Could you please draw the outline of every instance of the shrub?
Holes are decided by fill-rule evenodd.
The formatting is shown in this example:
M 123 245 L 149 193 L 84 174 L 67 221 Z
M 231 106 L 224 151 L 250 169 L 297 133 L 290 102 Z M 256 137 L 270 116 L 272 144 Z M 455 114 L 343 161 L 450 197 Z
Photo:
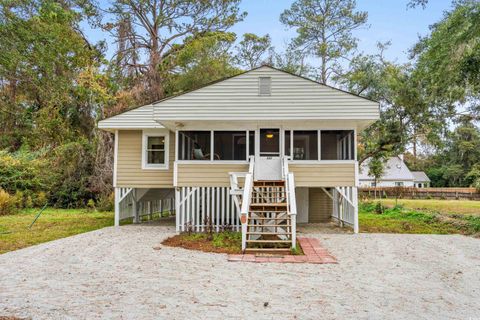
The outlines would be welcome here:
M 379 214 L 383 214 L 385 210 L 385 209 L 381 202 L 380 201 L 376 203 L 375 208 L 375 213 Z
M 17 205 L 16 200 L 17 202 L 16 198 L 0 188 L 0 215 L 7 215 L 16 213 Z
M 35 207 L 42 207 L 48 202 L 48 198 L 46 193 L 42 191 L 40 191 L 35 195 L 33 203 Z
M 114 209 L 114 193 L 111 193 L 107 195 L 102 195 L 97 202 L 97 209 L 102 212 L 113 211 Z
M 87 208 L 92 211 L 95 210 L 95 201 L 93 199 L 89 199 L 87 203 Z

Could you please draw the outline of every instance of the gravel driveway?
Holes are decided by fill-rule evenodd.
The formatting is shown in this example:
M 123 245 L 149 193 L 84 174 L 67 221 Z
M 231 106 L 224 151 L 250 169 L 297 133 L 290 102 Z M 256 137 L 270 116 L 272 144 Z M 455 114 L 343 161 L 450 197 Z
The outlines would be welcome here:
M 227 262 L 225 255 L 204 253 L 165 247 L 160 250 L 151 249 L 174 231 L 172 227 L 139 225 L 103 229 L 0 255 L 0 316 L 11 315 L 36 319 L 93 319 L 97 318 L 134 319 L 202 319 L 211 318 L 314 319 L 359 319 L 409 318 L 426 319 L 480 319 L 480 240 L 461 236 L 360 234 L 308 234 L 320 239 L 322 243 L 340 262 L 336 265 L 284 264 L 264 264 Z

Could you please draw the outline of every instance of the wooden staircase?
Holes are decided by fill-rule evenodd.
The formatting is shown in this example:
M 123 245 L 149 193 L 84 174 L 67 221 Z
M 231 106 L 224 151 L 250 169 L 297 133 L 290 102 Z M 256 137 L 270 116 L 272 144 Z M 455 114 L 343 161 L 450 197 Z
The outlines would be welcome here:
M 246 253 L 288 254 L 292 245 L 292 227 L 290 215 L 288 213 L 288 207 L 285 181 L 281 180 L 262 180 L 253 182 L 253 186 L 247 224 L 247 242 Z

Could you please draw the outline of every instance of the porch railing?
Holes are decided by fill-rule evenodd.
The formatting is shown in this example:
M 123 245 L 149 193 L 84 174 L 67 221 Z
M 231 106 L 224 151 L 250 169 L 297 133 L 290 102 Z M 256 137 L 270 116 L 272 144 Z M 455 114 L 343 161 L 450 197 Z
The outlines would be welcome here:
M 292 246 L 294 249 L 296 246 L 296 217 L 297 213 L 296 198 L 295 189 L 294 174 L 289 171 L 288 160 L 289 162 L 290 157 L 286 156 L 282 160 L 282 176 L 285 181 L 286 195 L 287 209 L 287 213 L 290 217 Z

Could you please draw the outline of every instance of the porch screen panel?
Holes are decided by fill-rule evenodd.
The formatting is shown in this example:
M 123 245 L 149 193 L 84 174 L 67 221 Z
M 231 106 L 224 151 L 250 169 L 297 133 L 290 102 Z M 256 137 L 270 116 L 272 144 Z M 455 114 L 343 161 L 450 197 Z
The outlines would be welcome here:
M 177 145 L 178 143 L 178 160 L 196 160 L 203 161 L 210 160 L 211 154 L 211 135 L 210 131 L 179 131 Z
M 249 146 L 249 156 L 254 156 L 255 154 L 255 131 L 250 131 L 248 132 Z
M 285 156 L 291 156 L 291 131 L 289 130 L 285 130 L 284 133 L 284 152 Z
M 293 160 L 318 160 L 318 131 L 313 130 L 311 131 L 293 131 Z
M 246 160 L 246 156 L 247 148 L 246 150 L 247 138 L 246 131 L 214 131 L 214 160 Z
M 327 131 L 321 131 L 321 160 L 354 160 L 355 154 L 354 134 L 354 130 L 331 130 Z

